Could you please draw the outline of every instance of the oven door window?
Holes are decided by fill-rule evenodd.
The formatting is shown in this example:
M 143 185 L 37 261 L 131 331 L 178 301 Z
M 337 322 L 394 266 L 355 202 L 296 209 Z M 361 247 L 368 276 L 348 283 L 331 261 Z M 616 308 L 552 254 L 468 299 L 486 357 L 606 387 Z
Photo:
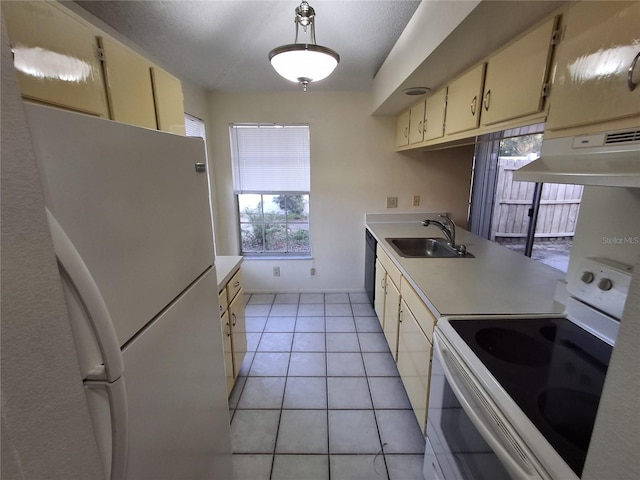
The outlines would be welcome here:
M 511 478 L 496 455 L 476 428 L 456 397 L 446 378 L 439 359 L 434 355 L 433 360 L 428 418 L 427 435 L 433 453 L 428 451 L 425 460 L 425 479 L 432 480 L 510 480 Z

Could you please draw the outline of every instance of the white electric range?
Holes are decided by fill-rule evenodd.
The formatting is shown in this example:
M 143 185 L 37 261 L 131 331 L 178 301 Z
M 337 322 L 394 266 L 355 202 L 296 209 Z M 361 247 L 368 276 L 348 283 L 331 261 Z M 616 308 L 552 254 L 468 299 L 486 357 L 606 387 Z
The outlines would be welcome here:
M 482 480 L 525 479 L 577 480 L 582 473 L 606 374 L 631 280 L 631 267 L 603 259 L 585 259 L 567 282 L 566 314 L 561 316 L 539 315 L 514 315 L 447 317 L 439 319 L 435 332 L 424 471 L 426 480 Z

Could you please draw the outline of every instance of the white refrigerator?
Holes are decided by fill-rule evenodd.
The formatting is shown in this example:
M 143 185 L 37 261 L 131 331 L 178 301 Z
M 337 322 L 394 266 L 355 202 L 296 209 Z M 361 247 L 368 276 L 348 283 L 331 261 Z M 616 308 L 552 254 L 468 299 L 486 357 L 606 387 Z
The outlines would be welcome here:
M 46 206 L 92 420 L 107 479 L 118 480 L 227 480 L 232 477 L 230 430 L 213 245 L 208 183 L 203 141 L 34 104 L 25 104 L 45 196 Z

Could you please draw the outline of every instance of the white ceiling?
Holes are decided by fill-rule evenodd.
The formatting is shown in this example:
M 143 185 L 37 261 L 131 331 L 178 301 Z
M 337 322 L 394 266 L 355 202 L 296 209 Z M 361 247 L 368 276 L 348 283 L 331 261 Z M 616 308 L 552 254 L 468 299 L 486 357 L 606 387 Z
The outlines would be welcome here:
M 270 65 L 267 55 L 274 47 L 295 42 L 295 9 L 301 1 L 246 0 L 172 1 L 150 1 L 76 1 L 79 5 L 145 50 L 174 73 L 208 90 L 229 92 L 282 91 L 298 87 L 278 76 Z M 371 89 L 374 76 L 398 38 L 420 2 L 403 0 L 309 0 L 316 13 L 316 43 L 338 51 L 341 59 L 336 71 L 328 78 L 311 86 L 312 90 L 366 91 Z M 307 39 L 301 30 L 299 41 Z

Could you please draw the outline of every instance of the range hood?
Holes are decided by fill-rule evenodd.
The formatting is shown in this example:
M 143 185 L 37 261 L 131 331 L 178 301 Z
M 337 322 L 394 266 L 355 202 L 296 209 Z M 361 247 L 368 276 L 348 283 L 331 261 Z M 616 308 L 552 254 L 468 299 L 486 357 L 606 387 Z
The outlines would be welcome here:
M 595 134 L 547 139 L 543 140 L 541 157 L 514 172 L 514 180 L 521 181 L 578 184 L 589 185 L 632 187 L 640 188 L 640 129 L 603 132 Z

